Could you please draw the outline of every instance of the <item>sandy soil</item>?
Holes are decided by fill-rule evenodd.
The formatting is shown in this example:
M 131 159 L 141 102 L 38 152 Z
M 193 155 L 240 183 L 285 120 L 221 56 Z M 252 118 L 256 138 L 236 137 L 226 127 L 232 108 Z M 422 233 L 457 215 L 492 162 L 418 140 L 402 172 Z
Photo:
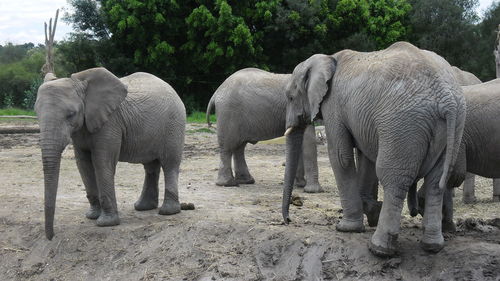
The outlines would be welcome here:
M 321 194 L 306 194 L 301 190 L 293 191 L 305 201 L 303 207 L 291 206 L 292 223 L 288 226 L 281 225 L 281 187 L 284 170 L 284 145 L 276 143 L 258 144 L 247 148 L 248 163 L 257 184 L 237 187 L 218 187 L 214 185 L 218 164 L 216 134 L 198 131 L 204 125 L 188 125 L 185 150 L 180 179 L 180 201 L 195 203 L 195 211 L 185 211 L 173 216 L 159 216 L 156 210 L 141 212 L 134 211 L 133 204 L 140 194 L 144 174 L 142 166 L 120 162 L 117 169 L 116 190 L 122 225 L 102 229 L 83 216 L 88 207 L 83 186 L 75 164 L 72 147 L 67 148 L 63 156 L 56 212 L 54 240 L 49 241 L 44 237 L 43 222 L 43 180 L 40 151 L 37 145 L 38 135 L 0 135 L 0 142 L 0 280 L 457 280 L 500 280 L 500 203 L 491 202 L 491 180 L 477 179 L 476 195 L 481 201 L 471 205 L 461 204 L 461 188 L 456 191 L 456 219 L 459 223 L 459 232 L 446 236 L 446 248 L 437 254 L 427 254 L 418 247 L 422 232 L 421 218 L 410 218 L 405 207 L 400 237 L 401 255 L 392 259 L 380 259 L 368 253 L 367 244 L 375 229 L 368 227 L 366 233 L 356 234 L 335 232 L 335 224 L 342 215 L 334 178 L 329 164 L 325 146 L 319 145 L 320 182 L 327 191 Z

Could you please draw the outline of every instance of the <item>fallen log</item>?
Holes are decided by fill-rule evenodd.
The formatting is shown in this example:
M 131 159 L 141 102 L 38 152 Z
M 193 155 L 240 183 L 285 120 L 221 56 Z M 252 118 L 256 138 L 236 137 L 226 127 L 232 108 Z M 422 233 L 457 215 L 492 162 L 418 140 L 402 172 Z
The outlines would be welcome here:
M 37 119 L 37 117 L 36 116 L 22 115 L 0 115 L 0 118 L 4 118 L 21 119 Z
M 0 126 L 0 134 L 20 134 L 35 133 L 39 133 L 40 131 L 39 126 L 37 125 L 31 125 L 29 126 Z

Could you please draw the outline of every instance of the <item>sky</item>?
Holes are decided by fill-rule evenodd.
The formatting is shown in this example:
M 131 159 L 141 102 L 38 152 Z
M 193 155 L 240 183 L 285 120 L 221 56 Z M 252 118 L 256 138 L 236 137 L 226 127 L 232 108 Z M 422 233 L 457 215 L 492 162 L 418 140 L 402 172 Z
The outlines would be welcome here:
M 68 9 L 68 5 L 66 0 L 0 0 L 0 46 L 8 42 L 19 44 L 30 42 L 37 43 L 44 43 L 44 29 L 43 24 L 51 18 L 54 18 L 56 9 L 60 8 L 59 20 L 57 26 L 55 38 L 56 41 L 66 38 L 71 31 L 71 27 L 61 20 L 64 13 L 64 8 Z M 479 0 L 478 12 L 481 17 L 487 7 L 491 5 L 496 0 Z

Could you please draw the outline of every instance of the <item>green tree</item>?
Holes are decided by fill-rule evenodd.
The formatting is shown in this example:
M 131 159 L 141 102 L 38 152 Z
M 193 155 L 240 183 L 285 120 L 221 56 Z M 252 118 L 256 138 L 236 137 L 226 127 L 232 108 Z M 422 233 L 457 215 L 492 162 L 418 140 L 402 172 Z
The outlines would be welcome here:
M 477 43 L 480 39 L 476 31 L 476 24 L 479 19 L 475 11 L 479 0 L 443 0 L 439 1 L 427 0 L 409 0 L 413 7 L 409 15 L 409 23 L 411 30 L 409 38 L 411 42 L 421 48 L 431 50 L 442 56 L 451 64 L 466 70 L 475 72 L 474 70 L 478 69 L 477 60 L 471 60 L 470 54 L 475 54 L 478 52 L 477 47 Z
M 478 26 L 478 32 L 480 37 L 480 41 L 474 42 L 478 45 L 478 50 L 475 54 L 477 62 L 475 65 L 475 72 L 483 81 L 487 81 L 496 78 L 495 63 L 495 59 L 493 52 L 497 35 L 498 25 L 500 22 L 500 2 L 494 2 L 486 11 L 482 22 Z

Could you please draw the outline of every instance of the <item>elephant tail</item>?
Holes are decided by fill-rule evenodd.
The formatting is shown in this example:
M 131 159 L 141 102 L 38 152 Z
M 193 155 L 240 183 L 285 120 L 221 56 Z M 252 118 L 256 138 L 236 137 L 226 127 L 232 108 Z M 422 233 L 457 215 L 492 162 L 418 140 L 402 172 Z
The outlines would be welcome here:
M 214 94 L 211 98 L 207 106 L 206 114 L 206 118 L 208 127 L 212 127 L 212 125 L 210 121 L 210 114 L 214 111 L 215 107 L 215 98 L 216 94 Z
M 450 98 L 451 102 L 449 101 L 442 112 L 446 121 L 447 140 L 443 173 L 439 182 L 439 188 L 443 190 L 447 185 L 448 179 L 458 157 L 459 150 L 464 128 L 465 118 L 465 101 L 463 95 L 457 92 L 457 96 L 453 95 L 454 98 Z

